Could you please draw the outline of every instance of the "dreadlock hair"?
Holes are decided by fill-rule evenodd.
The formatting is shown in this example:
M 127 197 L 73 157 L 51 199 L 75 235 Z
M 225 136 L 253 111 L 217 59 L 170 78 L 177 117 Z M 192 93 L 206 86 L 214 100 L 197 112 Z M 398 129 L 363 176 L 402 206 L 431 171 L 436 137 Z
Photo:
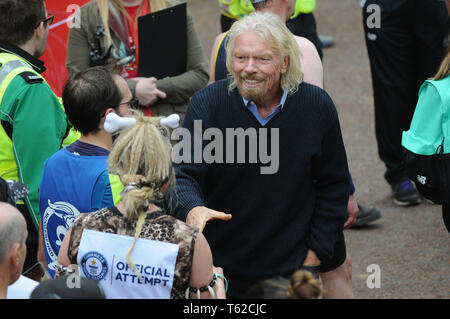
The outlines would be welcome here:
M 302 270 L 298 270 L 290 277 L 290 284 L 287 290 L 287 297 L 290 299 L 317 299 L 324 292 L 321 285 L 320 281 L 313 276 L 311 272 Z
M 171 147 L 168 128 L 160 125 L 160 117 L 145 117 L 142 113 L 135 111 L 136 124 L 121 131 L 113 144 L 112 149 L 108 158 L 109 170 L 118 175 L 125 187 L 122 202 L 125 208 L 125 217 L 132 221 L 136 220 L 136 228 L 133 243 L 128 252 L 126 258 L 127 262 L 137 275 L 142 279 L 130 255 L 141 232 L 149 208 L 151 204 L 164 198 L 164 193 L 161 189 L 167 184 L 172 188 L 175 182 L 171 156 Z
M 324 292 L 321 283 L 313 276 L 311 272 L 304 270 L 298 270 L 292 274 L 289 279 L 285 277 L 279 276 L 272 278 L 263 280 L 258 282 L 249 288 L 245 295 L 245 298 L 250 299 L 318 299 Z

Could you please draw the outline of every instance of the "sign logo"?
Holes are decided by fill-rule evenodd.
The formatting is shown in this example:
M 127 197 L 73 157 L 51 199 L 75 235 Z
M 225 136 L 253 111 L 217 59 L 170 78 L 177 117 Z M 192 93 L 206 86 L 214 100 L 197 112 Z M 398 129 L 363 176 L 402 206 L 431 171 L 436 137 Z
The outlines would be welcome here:
M 108 271 L 108 265 L 104 256 L 97 252 L 92 251 L 87 253 L 82 257 L 81 264 L 84 275 L 88 278 L 98 281 L 102 280 L 106 275 Z

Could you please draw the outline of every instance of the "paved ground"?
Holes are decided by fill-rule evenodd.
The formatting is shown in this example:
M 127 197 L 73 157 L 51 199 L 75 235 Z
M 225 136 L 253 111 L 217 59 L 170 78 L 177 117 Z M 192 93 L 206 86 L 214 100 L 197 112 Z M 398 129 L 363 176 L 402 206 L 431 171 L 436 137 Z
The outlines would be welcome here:
M 353 285 L 356 298 L 450 298 L 450 276 L 448 272 L 450 261 L 450 237 L 442 223 L 440 206 L 423 203 L 417 207 L 400 208 L 393 205 L 390 196 L 390 188 L 383 178 L 384 166 L 378 158 L 374 131 L 372 90 L 368 57 L 365 47 L 360 5 L 358 0 L 319 0 L 317 9 L 315 13 L 320 33 L 334 36 L 337 45 L 324 51 L 324 68 L 326 89 L 334 101 L 338 109 L 350 167 L 356 187 L 359 202 L 365 205 L 375 205 L 382 210 L 383 218 L 369 227 L 363 229 L 346 231 L 347 248 L 353 260 Z M 218 0 L 188 0 L 188 6 L 194 17 L 208 59 L 215 36 L 220 32 Z M 369 289 L 366 282 L 370 274 L 366 268 L 372 264 L 379 265 L 381 272 L 381 287 Z

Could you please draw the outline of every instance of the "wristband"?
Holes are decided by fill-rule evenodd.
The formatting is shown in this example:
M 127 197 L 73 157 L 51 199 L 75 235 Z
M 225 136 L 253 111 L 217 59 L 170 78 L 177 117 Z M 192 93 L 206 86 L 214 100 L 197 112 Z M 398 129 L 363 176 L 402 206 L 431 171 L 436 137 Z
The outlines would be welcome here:
M 219 274 L 215 274 L 216 277 L 221 278 L 219 277 L 223 278 L 223 280 L 225 284 L 225 291 L 227 294 L 228 288 L 228 282 L 224 275 Z

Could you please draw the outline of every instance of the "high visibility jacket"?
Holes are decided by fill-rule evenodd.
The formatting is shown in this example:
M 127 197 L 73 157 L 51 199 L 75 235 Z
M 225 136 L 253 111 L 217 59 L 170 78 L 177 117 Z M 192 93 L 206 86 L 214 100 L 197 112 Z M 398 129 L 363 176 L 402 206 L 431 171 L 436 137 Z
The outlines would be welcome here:
M 292 19 L 296 17 L 301 13 L 306 14 L 310 13 L 314 11 L 316 7 L 316 0 L 297 0 L 296 3 L 295 10 L 295 14 L 290 18 Z
M 36 229 L 39 225 L 38 189 L 45 160 L 59 149 L 66 134 L 67 128 L 66 116 L 57 98 L 53 93 L 43 77 L 36 71 L 39 67 L 18 54 L 8 52 L 11 46 L 18 52 L 23 50 L 9 45 L 8 50 L 4 50 L 0 45 L 0 118 L 1 122 L 0 131 L 0 177 L 9 180 L 18 180 L 25 184 L 30 190 L 29 195 L 24 199 Z
M 230 18 L 237 20 L 255 11 L 255 10 L 250 0 L 221 0 L 222 8 L 222 14 Z M 302 13 L 310 13 L 314 11 L 316 7 L 316 0 L 296 0 L 295 13 L 291 18 L 295 18 Z
M 222 6 L 222 14 L 231 18 L 237 20 L 255 11 L 255 10 L 250 0 L 221 0 Z

